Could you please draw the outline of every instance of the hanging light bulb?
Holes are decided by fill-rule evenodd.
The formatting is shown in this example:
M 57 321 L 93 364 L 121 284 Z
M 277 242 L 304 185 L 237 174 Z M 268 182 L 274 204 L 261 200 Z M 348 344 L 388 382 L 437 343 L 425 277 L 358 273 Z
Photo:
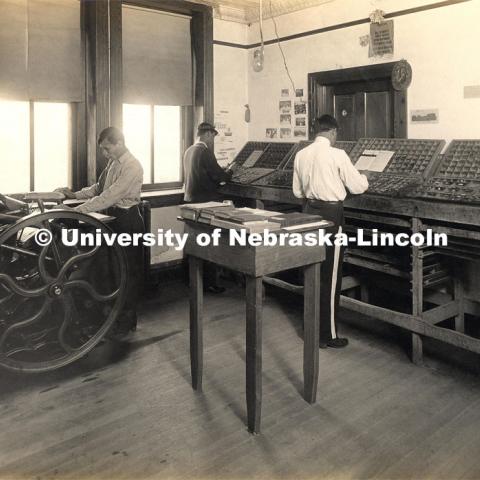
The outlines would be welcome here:
M 264 59 L 263 48 L 259 49 L 256 49 L 253 54 L 253 69 L 255 72 L 259 72 L 263 70 L 264 63 Z
M 255 72 L 259 72 L 263 70 L 264 62 L 264 52 L 263 29 L 263 15 L 262 0 L 259 0 L 259 23 L 261 42 L 261 47 L 253 52 L 253 69 Z

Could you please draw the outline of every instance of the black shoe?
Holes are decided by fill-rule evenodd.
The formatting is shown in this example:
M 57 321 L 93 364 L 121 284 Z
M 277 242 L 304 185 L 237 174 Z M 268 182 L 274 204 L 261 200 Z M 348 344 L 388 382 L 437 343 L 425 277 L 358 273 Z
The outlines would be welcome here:
M 210 285 L 205 288 L 205 291 L 210 292 L 208 293 L 220 294 L 225 292 L 226 291 L 225 287 L 223 287 L 216 285 Z
M 110 340 L 119 341 L 125 340 L 132 333 L 136 330 L 136 325 L 132 326 L 115 323 L 113 328 L 104 336 Z
M 137 321 L 136 312 L 128 312 L 120 315 L 119 319 L 116 321 L 110 330 L 106 335 L 106 338 L 113 340 L 123 340 L 127 338 L 132 332 L 136 331 L 137 327 Z
M 331 339 L 325 342 L 321 341 L 319 343 L 319 347 L 323 349 L 328 348 L 326 347 L 335 348 L 342 348 L 346 347 L 349 343 L 348 339 L 346 338 L 340 338 L 336 337 L 338 338 Z

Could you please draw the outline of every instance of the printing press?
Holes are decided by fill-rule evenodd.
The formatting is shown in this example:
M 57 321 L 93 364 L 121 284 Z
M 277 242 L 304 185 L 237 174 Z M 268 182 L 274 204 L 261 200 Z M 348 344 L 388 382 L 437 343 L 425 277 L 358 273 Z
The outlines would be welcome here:
M 27 372 L 41 372 L 53 370 L 75 361 L 83 356 L 99 343 L 115 321 L 124 301 L 127 270 L 124 251 L 115 243 L 111 248 L 104 245 L 71 245 L 74 231 L 85 233 L 112 233 L 107 222 L 112 218 L 100 215 L 87 215 L 62 207 L 63 194 L 53 193 L 32 193 L 24 195 L 21 200 L 0 196 L 0 365 L 13 370 Z

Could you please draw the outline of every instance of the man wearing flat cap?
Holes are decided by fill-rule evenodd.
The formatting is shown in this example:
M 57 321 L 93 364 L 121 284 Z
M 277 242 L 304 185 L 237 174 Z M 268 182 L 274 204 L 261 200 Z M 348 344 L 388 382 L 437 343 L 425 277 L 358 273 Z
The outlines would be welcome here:
M 207 122 L 203 122 L 198 125 L 197 132 L 198 139 L 196 143 L 187 149 L 184 155 L 185 190 L 184 199 L 185 202 L 199 203 L 204 202 L 221 200 L 221 195 L 216 191 L 219 184 L 230 179 L 232 173 L 224 171 L 218 164 L 214 154 L 214 139 L 218 132 L 213 125 Z
M 217 162 L 214 152 L 214 139 L 218 132 L 213 125 L 207 122 L 203 122 L 198 125 L 197 130 L 198 141 L 186 150 L 183 161 L 185 180 L 185 186 L 184 201 L 187 203 L 200 203 L 212 201 L 221 201 L 222 197 L 217 191 L 219 184 L 229 180 L 232 173 L 223 170 Z M 218 275 L 218 270 L 214 265 L 207 262 L 204 269 L 205 285 L 205 289 L 212 293 L 222 293 L 225 289 L 217 284 Z

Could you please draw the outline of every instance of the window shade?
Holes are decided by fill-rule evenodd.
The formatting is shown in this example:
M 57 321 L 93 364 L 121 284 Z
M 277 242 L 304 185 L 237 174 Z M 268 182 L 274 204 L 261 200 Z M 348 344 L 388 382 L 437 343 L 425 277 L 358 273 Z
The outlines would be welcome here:
M 183 106 L 192 104 L 192 71 L 190 29 L 190 18 L 173 15 L 153 10 L 139 9 L 134 7 L 124 6 L 122 10 L 123 64 L 123 91 L 124 103 L 140 104 L 173 105 Z
M 43 100 L 73 102 L 82 100 L 82 73 L 81 50 L 80 13 L 80 2 L 75 0 L 28 0 L 28 50 L 29 94 L 31 100 Z
M 27 54 L 27 0 L 2 0 L 0 3 L 0 98 L 7 99 L 24 100 L 28 100 Z
M 43 100 L 68 102 L 81 101 L 83 88 L 82 75 L 80 17 L 80 2 L 76 0 L 0 0 L 0 98 L 21 100 Z

